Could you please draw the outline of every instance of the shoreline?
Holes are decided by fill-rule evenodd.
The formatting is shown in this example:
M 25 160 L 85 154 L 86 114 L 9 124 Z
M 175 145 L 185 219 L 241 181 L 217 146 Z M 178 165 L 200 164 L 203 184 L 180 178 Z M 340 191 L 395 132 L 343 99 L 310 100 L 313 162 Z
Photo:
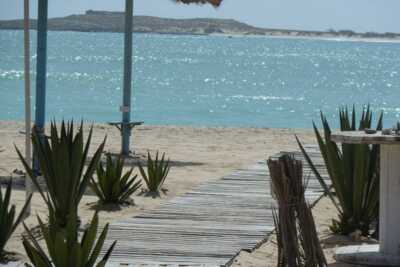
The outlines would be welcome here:
M 291 39 L 314 40 L 332 41 L 339 42 L 352 42 L 375 43 L 393 43 L 395 44 L 400 43 L 400 37 L 390 38 L 365 37 L 359 36 L 355 37 L 340 35 L 330 35 L 329 33 L 318 35 L 308 34 L 303 35 L 284 34 L 285 33 L 280 34 L 268 33 L 264 35 L 260 34 L 256 34 L 234 33 L 236 32 L 228 33 L 218 33 L 204 34 L 200 33 L 196 34 L 192 33 L 164 32 L 137 32 L 133 31 L 134 34 L 152 35 L 161 35 L 182 36 L 205 37 L 213 37 L 236 38 L 262 38 L 285 39 Z M 104 33 L 123 34 L 122 32 L 110 31 L 96 31 L 62 30 L 47 30 L 50 32 L 88 33 L 96 34 L 97 33 Z M 23 31 L 23 29 L 17 29 L 0 29 L 0 31 Z M 36 31 L 35 29 L 31 29 L 31 31 Z
M 212 128 L 221 130 L 226 129 L 226 130 L 233 129 L 231 130 L 238 129 L 269 130 L 274 129 L 279 130 L 306 131 L 313 130 L 313 127 L 307 128 L 296 128 L 284 127 L 286 128 L 278 127 L 268 127 L 246 126 L 218 126 L 196 125 L 162 124 L 147 124 L 145 123 L 137 127 L 162 127 L 183 128 L 206 129 Z M 0 126 L 2 123 L 9 124 L 7 123 L 14 124 L 21 124 L 21 126 L 25 128 L 25 120 L 14 120 L 16 119 L 8 120 L 0 119 Z M 83 121 L 85 127 L 93 124 L 95 126 L 109 126 L 107 122 L 103 122 Z M 74 120 L 74 124 L 80 124 L 80 120 Z M 46 127 L 50 125 L 51 121 L 46 121 Z M 61 121 L 57 120 L 56 123 L 60 123 Z M 33 125 L 33 118 L 32 123 Z
M 333 41 L 340 42 L 355 42 L 378 43 L 400 43 L 400 37 L 396 38 L 386 38 L 364 37 L 350 37 L 341 35 L 335 36 L 327 34 L 315 35 L 302 35 L 280 34 L 275 34 L 257 35 L 235 34 L 231 34 L 226 33 L 222 34 L 214 34 L 202 35 L 205 36 L 228 37 L 237 38 L 260 38 L 283 39 L 292 39 L 315 40 Z M 153 33 L 156 34 L 158 33 Z

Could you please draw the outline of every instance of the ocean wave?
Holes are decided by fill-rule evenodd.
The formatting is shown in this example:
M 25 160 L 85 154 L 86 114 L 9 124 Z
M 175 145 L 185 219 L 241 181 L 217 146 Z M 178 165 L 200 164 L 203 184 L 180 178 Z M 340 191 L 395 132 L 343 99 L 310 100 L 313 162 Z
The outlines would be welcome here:
M 234 95 L 229 97 L 228 96 L 227 100 L 235 99 L 252 100 L 256 100 L 266 101 L 273 100 L 292 101 L 303 101 L 306 99 L 303 97 L 297 97 L 297 98 L 286 96 L 268 96 L 262 95 L 254 96 L 238 95 Z
M 0 68 L 0 78 L 3 79 L 11 79 L 9 80 L 23 79 L 24 75 L 24 71 L 22 70 L 1 70 Z
M 66 62 L 77 63 L 87 62 L 85 63 L 102 63 L 119 62 L 123 61 L 123 57 L 114 55 L 115 56 L 103 55 L 79 55 L 75 56 L 64 56 L 60 57 Z M 49 61 L 52 60 L 57 60 L 59 56 L 54 56 L 52 57 L 48 57 Z

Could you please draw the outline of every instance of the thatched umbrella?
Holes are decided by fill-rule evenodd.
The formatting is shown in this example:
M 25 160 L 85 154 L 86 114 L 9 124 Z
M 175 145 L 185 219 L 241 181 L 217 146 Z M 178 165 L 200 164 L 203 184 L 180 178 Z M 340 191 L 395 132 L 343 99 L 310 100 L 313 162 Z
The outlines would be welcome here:
M 213 5 L 214 6 L 219 6 L 221 4 L 222 0 L 176 0 L 177 2 L 181 2 L 187 4 L 195 3 L 199 4 L 203 4 L 208 3 Z

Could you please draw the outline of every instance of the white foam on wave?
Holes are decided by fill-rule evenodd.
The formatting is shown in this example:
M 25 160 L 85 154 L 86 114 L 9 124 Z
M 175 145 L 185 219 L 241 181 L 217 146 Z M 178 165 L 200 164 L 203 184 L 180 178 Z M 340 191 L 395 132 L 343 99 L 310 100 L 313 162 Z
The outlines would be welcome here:
M 293 101 L 304 101 L 305 99 L 304 97 L 300 97 L 296 98 L 287 96 L 270 96 L 262 95 L 254 96 L 238 95 L 234 95 L 229 97 L 228 96 L 227 100 L 234 99 L 253 100 L 258 100 L 265 101 L 274 100 Z
M 4 70 L 0 69 L 0 78 L 7 79 L 20 79 L 24 77 L 24 71 L 22 70 Z

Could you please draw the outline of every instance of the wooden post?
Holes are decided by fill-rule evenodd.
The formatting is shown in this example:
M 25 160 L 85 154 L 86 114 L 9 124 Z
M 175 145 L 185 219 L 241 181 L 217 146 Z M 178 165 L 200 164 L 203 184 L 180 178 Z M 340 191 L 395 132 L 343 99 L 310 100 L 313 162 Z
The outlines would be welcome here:
M 400 145 L 384 145 L 381 145 L 380 188 L 380 218 L 379 227 L 380 247 L 380 251 L 385 254 L 400 256 L 400 179 Z
M 35 120 L 35 131 L 44 139 L 45 117 L 46 90 L 46 75 L 47 53 L 47 31 L 48 9 L 48 0 L 38 0 L 38 9 L 37 32 L 37 60 L 36 87 Z M 38 163 L 34 156 L 33 164 L 33 168 L 36 176 L 39 172 L 39 168 Z
M 132 68 L 132 44 L 133 4 L 133 0 L 126 0 L 125 15 L 125 24 L 124 47 L 124 68 L 123 91 L 123 101 L 121 109 L 122 115 L 121 134 L 122 132 L 122 144 L 121 153 L 125 156 L 129 156 L 129 144 L 131 132 L 131 126 L 129 125 L 131 118 L 131 90 Z
M 36 102 L 35 125 L 38 128 L 43 128 L 45 123 L 46 84 L 46 76 L 47 54 L 47 27 L 48 5 L 48 0 L 39 0 L 38 9 L 37 49 L 37 65 L 36 88 Z
M 28 164 L 31 164 L 31 107 L 30 78 L 30 36 L 29 32 L 30 28 L 29 23 L 29 0 L 24 0 L 24 70 L 25 92 L 25 159 Z M 33 193 L 31 180 L 27 177 L 27 173 L 25 179 L 25 183 L 26 199 Z M 27 216 L 29 216 L 31 212 L 31 204 L 27 208 Z

